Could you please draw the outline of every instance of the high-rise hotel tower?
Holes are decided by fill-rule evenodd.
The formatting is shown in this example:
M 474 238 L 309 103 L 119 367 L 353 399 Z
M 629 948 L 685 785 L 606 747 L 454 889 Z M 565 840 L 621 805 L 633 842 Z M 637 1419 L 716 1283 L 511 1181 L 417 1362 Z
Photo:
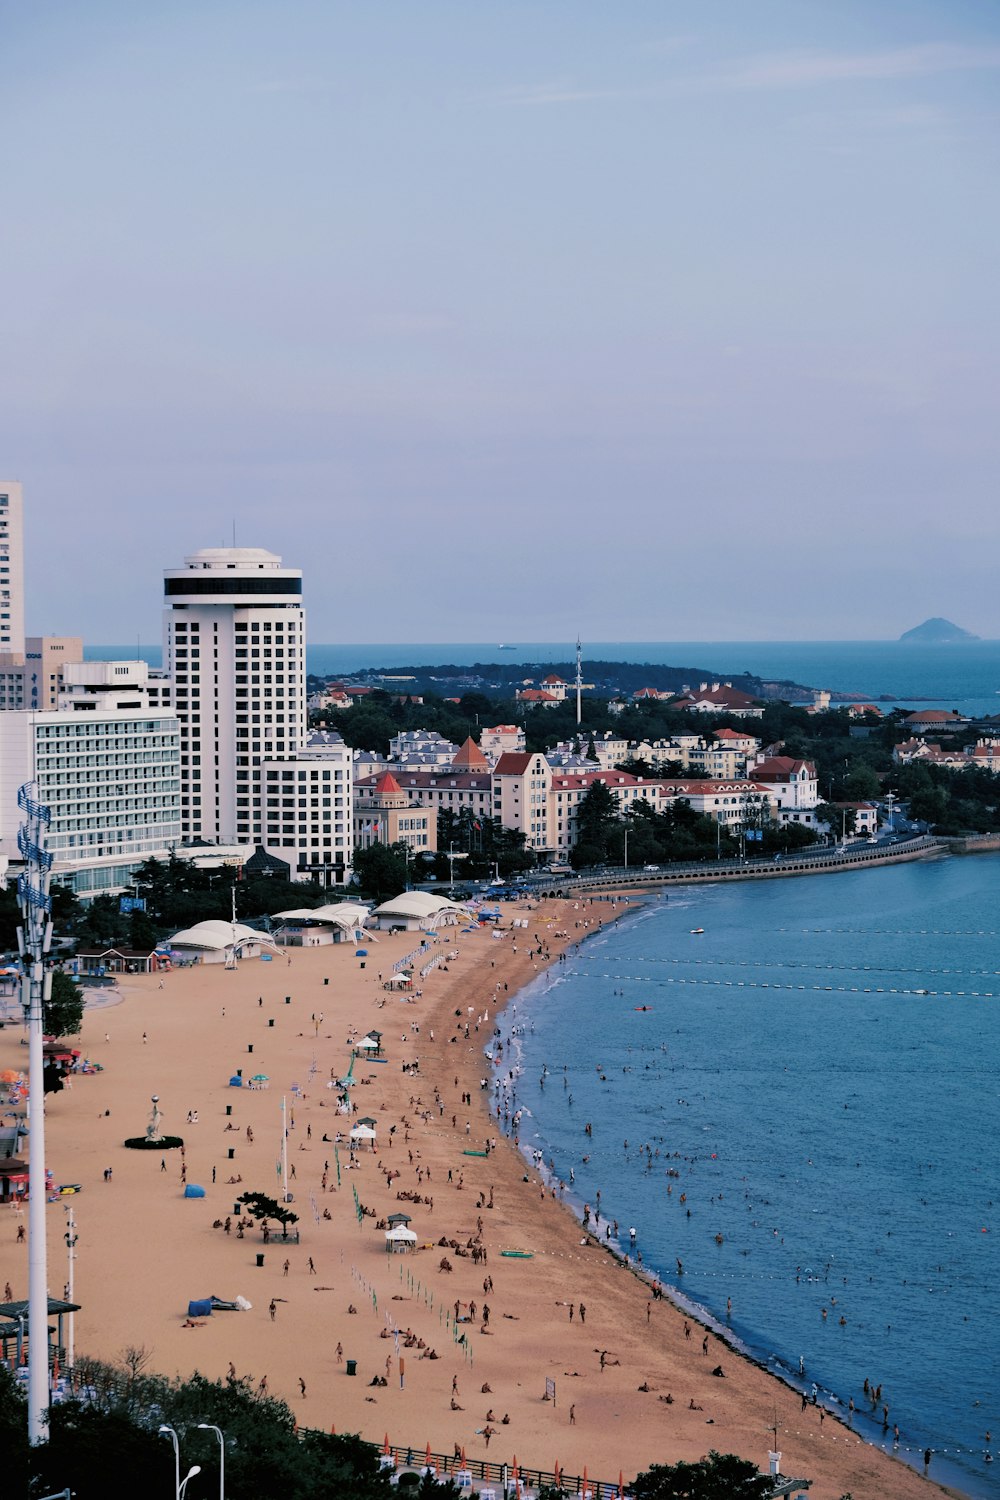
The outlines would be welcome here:
M 263 844 L 259 770 L 263 761 L 280 760 L 297 752 L 306 735 L 305 632 L 301 570 L 284 568 L 280 556 L 255 548 L 203 549 L 185 558 L 184 567 L 165 571 L 164 667 L 172 682 L 173 710 L 180 724 L 182 801 L 181 810 L 182 838 L 186 841 Z
M 25 649 L 24 622 L 23 529 L 23 499 L 21 483 L 0 481 L 0 653 L 23 653 Z

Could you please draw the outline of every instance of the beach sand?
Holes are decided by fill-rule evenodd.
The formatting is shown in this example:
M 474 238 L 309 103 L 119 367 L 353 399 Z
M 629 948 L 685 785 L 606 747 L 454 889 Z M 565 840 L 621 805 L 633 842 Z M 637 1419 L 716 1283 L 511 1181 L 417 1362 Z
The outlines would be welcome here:
M 458 949 L 459 957 L 418 982 L 423 995 L 411 1003 L 384 992 L 379 977 L 419 946 L 419 933 L 381 934 L 369 941 L 364 968 L 351 945 L 289 950 L 291 960 L 243 961 L 235 972 L 213 965 L 123 980 L 119 1003 L 87 1009 L 83 1053 L 104 1066 L 47 1101 L 48 1159 L 57 1183 L 77 1183 L 76 1344 L 78 1356 L 118 1361 L 128 1346 L 143 1346 L 158 1373 L 225 1377 L 230 1365 L 291 1405 L 300 1424 L 412 1447 L 504 1461 L 615 1480 L 656 1464 L 695 1459 L 711 1449 L 738 1453 L 766 1469 L 776 1421 L 783 1473 L 812 1478 L 816 1500 L 923 1497 L 940 1487 L 860 1440 L 835 1418 L 801 1407 L 800 1397 L 717 1339 L 696 1324 L 685 1338 L 684 1316 L 594 1241 L 544 1187 L 489 1118 L 483 1052 L 501 1005 L 536 972 L 528 941 L 537 932 L 554 954 L 586 933 L 577 923 L 614 919 L 625 907 L 549 900 L 529 911 L 505 910 L 505 934 L 443 932 L 431 954 Z M 264 1243 L 257 1228 L 236 1237 L 236 1196 L 249 1189 L 280 1196 L 281 1097 L 287 1101 L 289 1173 L 301 1244 Z M 341 1145 L 339 1187 L 333 1139 L 352 1125 L 326 1084 L 349 1070 L 349 1028 L 360 1038 L 373 1026 L 382 1031 L 385 1062 L 356 1061 L 352 1103 L 377 1121 L 377 1149 L 358 1151 L 356 1169 Z M 187 1182 L 205 1187 L 204 1199 L 184 1199 L 180 1151 L 145 1153 L 123 1149 L 123 1138 L 145 1134 L 152 1094 L 159 1094 L 164 1132 L 184 1137 Z M 0 1208 L 0 1280 L 27 1297 L 27 1247 L 16 1243 L 17 1213 Z M 419 1248 L 389 1256 L 377 1221 L 396 1211 L 410 1212 Z M 63 1206 L 49 1209 L 49 1281 L 58 1296 L 66 1278 Z M 248 1297 L 249 1312 L 218 1312 L 195 1327 L 186 1326 L 188 1300 Z M 0 1068 L 25 1066 L 19 1027 L 0 1031 Z M 485 1264 L 436 1245 L 442 1235 L 466 1246 L 481 1219 Z M 269 1075 L 267 1088 L 230 1087 L 238 1070 Z M 449 1323 L 457 1301 L 468 1346 L 456 1344 Z M 412 1331 L 422 1346 L 379 1336 L 389 1327 Z M 527 915 L 529 931 L 509 932 L 510 915 Z M 358 1222 L 352 1188 L 374 1215 Z M 433 1199 L 433 1206 L 398 1199 L 400 1190 Z M 529 1249 L 532 1258 L 503 1258 L 502 1249 Z M 555 1381 L 556 1402 L 544 1400 L 547 1377 Z M 229 1214 L 233 1232 L 212 1227 Z M 419 1076 L 402 1070 L 419 1059 Z

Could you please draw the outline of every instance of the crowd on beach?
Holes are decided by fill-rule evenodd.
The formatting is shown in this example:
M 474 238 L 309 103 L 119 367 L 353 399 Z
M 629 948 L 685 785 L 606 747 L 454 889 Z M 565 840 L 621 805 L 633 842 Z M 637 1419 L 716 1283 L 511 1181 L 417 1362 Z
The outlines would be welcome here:
M 289 1239 L 275 1223 L 261 1225 L 244 1209 L 210 1207 L 204 1227 L 217 1247 L 253 1240 L 263 1260 L 252 1312 L 209 1319 L 177 1311 L 174 1326 L 198 1347 L 176 1355 L 178 1367 L 204 1369 L 290 1401 L 301 1424 L 356 1427 L 379 1439 L 391 1409 L 394 1422 L 425 1423 L 435 1442 L 487 1453 L 500 1432 L 523 1445 L 564 1442 L 572 1453 L 621 1454 L 605 1424 L 610 1401 L 639 1434 L 650 1431 L 640 1403 L 653 1399 L 659 1420 L 672 1422 L 647 1457 L 660 1460 L 667 1430 L 671 1457 L 719 1444 L 704 1429 L 728 1428 L 730 1446 L 750 1448 L 747 1425 L 725 1388 L 766 1378 L 736 1362 L 716 1333 L 676 1314 L 656 1279 L 636 1283 L 600 1244 L 621 1239 L 599 1200 L 588 1206 L 583 1244 L 559 1206 L 569 1184 L 557 1182 L 539 1152 L 525 1159 L 506 1144 L 519 1145 L 516 1067 L 507 1066 L 519 1025 L 513 991 L 540 966 L 559 962 L 602 921 L 615 920 L 625 905 L 554 902 L 531 911 L 530 925 L 448 934 L 449 962 L 431 971 L 418 1015 L 385 1010 L 383 977 L 395 952 L 388 937 L 381 971 L 344 975 L 351 951 L 305 954 L 283 973 L 288 996 L 270 997 L 196 973 L 170 976 L 158 1003 L 168 1003 L 174 986 L 198 982 L 216 998 L 216 1036 L 252 1035 L 262 1072 L 286 1071 L 290 1054 L 305 1081 L 293 1089 L 281 1139 L 276 1099 L 263 1088 L 193 1091 L 183 1103 L 189 1135 L 176 1157 L 164 1152 L 155 1175 L 183 1190 L 191 1172 L 216 1189 L 258 1190 L 273 1182 L 281 1146 L 298 1221 Z M 393 1217 L 406 1209 L 417 1237 L 414 1252 L 388 1255 L 385 1237 Z M 205 1243 L 197 1254 L 209 1265 L 246 1276 L 246 1252 L 214 1252 Z M 385 1058 L 363 1053 L 356 1045 L 373 1017 L 385 1028 Z M 154 1009 L 142 1008 L 140 1058 L 161 1046 Z M 325 1011 L 310 1000 L 325 969 L 335 979 Z M 361 1118 L 376 1118 L 374 1141 L 351 1139 L 352 1125 Z M 260 1334 L 259 1312 L 270 1326 L 289 1335 L 275 1344 Z M 25 1263 L 6 1260 L 11 1283 L 27 1281 Z M 173 1347 L 163 1326 L 149 1329 L 148 1342 Z M 229 1348 L 230 1333 L 241 1363 L 257 1367 L 241 1375 Z M 109 1050 L 118 1021 L 101 1020 Z M 483 1072 L 484 1054 L 495 1064 L 494 1085 Z M 86 1322 L 98 1343 L 100 1316 Z

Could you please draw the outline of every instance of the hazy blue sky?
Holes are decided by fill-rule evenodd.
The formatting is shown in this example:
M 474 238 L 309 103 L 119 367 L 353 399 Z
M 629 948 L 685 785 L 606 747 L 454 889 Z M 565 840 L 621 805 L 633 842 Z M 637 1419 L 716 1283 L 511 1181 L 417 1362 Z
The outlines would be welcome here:
M 1000 8 L 980 0 L 523 0 L 163 0 L 0 0 L 0 476 L 23 480 L 28 508 L 28 627 L 109 641 L 158 640 L 163 567 L 233 535 L 304 568 L 312 640 L 621 639 L 890 637 L 932 613 L 998 637 Z

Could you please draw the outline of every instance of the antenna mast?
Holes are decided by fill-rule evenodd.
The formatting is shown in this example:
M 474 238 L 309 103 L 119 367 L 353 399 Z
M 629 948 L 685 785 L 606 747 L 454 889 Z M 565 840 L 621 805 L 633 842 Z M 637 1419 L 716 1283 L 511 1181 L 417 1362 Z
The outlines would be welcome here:
M 49 1417 L 48 1294 L 46 1224 L 46 1176 L 43 1053 L 44 1007 L 51 990 L 51 974 L 45 973 L 44 956 L 50 949 L 52 930 L 49 885 L 52 856 L 44 846 L 51 817 L 50 808 L 39 801 L 37 783 L 29 780 L 18 789 L 18 804 L 25 818 L 18 829 L 18 848 L 26 864 L 16 883 L 22 922 L 17 931 L 23 971 L 21 990 L 29 1041 L 29 1187 L 28 1434 L 32 1447 L 47 1441 Z
M 576 721 L 579 728 L 582 720 L 582 649 L 579 633 L 576 645 L 576 678 L 575 682 L 576 694 Z

